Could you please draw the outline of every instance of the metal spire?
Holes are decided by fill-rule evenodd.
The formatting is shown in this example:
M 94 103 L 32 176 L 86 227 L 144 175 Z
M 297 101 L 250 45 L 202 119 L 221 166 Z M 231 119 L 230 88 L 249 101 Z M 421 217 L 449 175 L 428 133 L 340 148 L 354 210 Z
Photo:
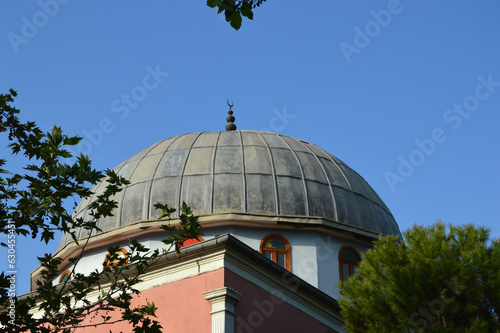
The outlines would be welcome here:
M 228 131 L 235 131 L 237 128 L 238 127 L 234 124 L 235 118 L 233 115 L 232 106 L 233 106 L 232 102 L 231 105 L 227 99 L 227 103 L 229 107 L 228 116 L 226 119 L 226 120 L 228 123 L 225 128 L 227 132 Z

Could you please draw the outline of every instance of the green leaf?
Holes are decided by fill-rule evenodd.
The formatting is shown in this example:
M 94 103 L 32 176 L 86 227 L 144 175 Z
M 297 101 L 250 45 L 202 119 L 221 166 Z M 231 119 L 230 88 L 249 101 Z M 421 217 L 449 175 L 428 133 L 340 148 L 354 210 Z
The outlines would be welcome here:
M 212 7 L 210 8 L 215 8 L 216 6 L 220 7 L 222 3 L 221 0 L 207 0 L 207 6 Z
M 248 2 L 244 2 L 240 9 L 241 14 L 249 19 L 253 20 L 253 16 L 252 7 L 250 3 Z
M 236 30 L 238 30 L 241 26 L 242 22 L 242 18 L 240 13 L 235 11 L 231 16 L 230 19 L 230 25 Z
M 78 144 L 83 138 L 78 136 L 75 136 L 71 137 L 65 137 L 64 140 L 64 144 L 67 145 L 73 145 L 71 146 Z

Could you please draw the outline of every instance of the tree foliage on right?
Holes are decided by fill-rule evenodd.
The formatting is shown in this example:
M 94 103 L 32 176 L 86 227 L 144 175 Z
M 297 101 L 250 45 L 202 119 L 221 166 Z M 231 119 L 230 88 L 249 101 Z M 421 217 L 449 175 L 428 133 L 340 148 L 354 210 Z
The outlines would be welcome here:
M 340 285 L 343 296 L 340 303 L 347 330 L 353 332 L 500 332 L 500 240 L 491 240 L 489 229 L 472 225 L 460 226 L 447 225 L 439 222 L 429 227 L 415 226 L 404 233 L 404 242 L 394 236 L 382 237 L 375 241 L 374 248 L 366 252 L 359 267 L 357 276 L 353 276 Z

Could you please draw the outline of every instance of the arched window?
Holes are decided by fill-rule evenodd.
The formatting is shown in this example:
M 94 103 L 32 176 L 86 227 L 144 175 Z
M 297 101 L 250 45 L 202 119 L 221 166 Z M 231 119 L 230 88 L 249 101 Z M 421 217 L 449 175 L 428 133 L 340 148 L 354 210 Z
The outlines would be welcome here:
M 289 243 L 286 238 L 278 234 L 269 234 L 262 239 L 260 246 L 260 253 L 284 268 L 291 271 L 291 248 Z
M 182 243 L 184 244 L 180 247 L 178 248 L 182 248 L 188 246 L 204 241 L 203 237 L 199 236 L 196 238 L 187 239 Z
M 119 246 L 118 251 L 115 252 L 115 258 L 114 260 L 110 262 L 111 253 L 109 251 L 106 255 L 103 265 L 104 268 L 109 268 L 113 266 L 117 266 L 120 262 L 121 259 L 126 259 L 125 264 L 129 263 L 128 262 L 128 255 L 127 251 L 123 248 Z
M 349 246 L 345 246 L 340 250 L 339 254 L 340 276 L 341 281 L 347 280 L 349 277 L 357 272 L 358 265 L 361 260 L 361 257 L 358 252 L 354 247 Z
M 63 283 L 70 280 L 70 275 L 71 273 L 69 269 L 66 269 L 61 275 L 58 283 Z

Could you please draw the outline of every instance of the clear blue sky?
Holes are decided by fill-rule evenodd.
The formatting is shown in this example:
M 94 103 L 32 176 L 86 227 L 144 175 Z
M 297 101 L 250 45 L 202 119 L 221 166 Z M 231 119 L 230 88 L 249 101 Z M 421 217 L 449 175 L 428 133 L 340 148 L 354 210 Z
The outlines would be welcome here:
M 0 92 L 13 88 L 20 93 L 15 105 L 21 109 L 23 120 L 35 120 L 46 130 L 56 123 L 70 134 L 86 136 L 84 150 L 99 168 L 112 168 L 147 146 L 168 137 L 191 132 L 224 130 L 227 109 L 226 98 L 233 102 L 238 129 L 268 129 L 317 144 L 341 159 L 365 178 L 390 208 L 402 231 L 414 224 L 430 225 L 438 219 L 456 224 L 473 223 L 491 228 L 495 238 L 500 237 L 498 210 L 500 203 L 500 130 L 500 1 L 330 1 L 269 0 L 256 10 L 254 21 L 244 20 L 241 31 L 235 31 L 203 1 L 67 1 L 3 1 L 0 20 Z M 37 265 L 35 257 L 56 250 L 58 241 L 48 245 L 24 240 L 18 246 L 19 293 L 27 292 L 29 274 Z M 6 253 L 0 252 L 0 269 L 6 269 Z M 12 160 L 7 167 L 14 171 L 21 165 Z M 4 142 L 0 148 L 2 158 L 9 154 Z

